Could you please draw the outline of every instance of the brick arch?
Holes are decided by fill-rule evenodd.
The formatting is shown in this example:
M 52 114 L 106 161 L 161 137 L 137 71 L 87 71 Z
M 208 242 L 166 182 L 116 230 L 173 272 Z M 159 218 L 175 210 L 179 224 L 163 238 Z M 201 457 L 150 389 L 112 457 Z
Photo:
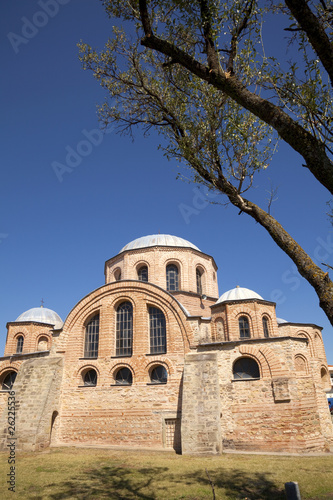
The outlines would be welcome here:
M 77 304 L 70 312 L 65 321 L 62 332 L 60 335 L 57 350 L 61 351 L 66 349 L 66 345 L 71 337 L 71 333 L 74 328 L 83 323 L 83 319 L 92 311 L 99 308 L 103 316 L 103 307 L 112 305 L 113 303 L 121 298 L 128 299 L 135 302 L 135 293 L 143 293 L 146 301 L 153 300 L 157 306 L 168 311 L 168 315 L 172 314 L 178 326 L 180 335 L 184 346 L 191 346 L 191 330 L 186 314 L 180 304 L 171 294 L 155 284 L 143 282 L 136 280 L 126 280 L 119 282 L 113 282 L 103 286 L 92 292 L 81 300 Z
M 172 376 L 175 373 L 175 369 L 172 362 L 171 362 L 169 358 L 164 357 L 156 355 L 157 356 L 150 356 L 151 359 L 144 365 L 143 370 L 144 373 L 147 374 L 149 373 L 153 366 L 158 365 L 163 365 L 167 369 L 168 375 Z
M 267 378 L 271 377 L 271 373 L 269 365 L 267 362 L 266 358 L 261 352 L 259 349 L 253 346 L 249 345 L 241 345 L 239 348 L 239 352 L 240 352 L 242 356 L 247 356 L 253 358 L 258 363 L 261 374 L 263 378 Z
M 83 373 L 88 371 L 91 369 L 95 370 L 97 374 L 97 384 L 95 385 L 99 385 L 100 376 L 100 371 L 98 367 L 94 364 L 93 363 L 85 362 L 76 370 L 76 380 L 78 384 L 78 385 L 82 385 L 83 381 L 83 377 L 82 375 Z
M 16 363 L 9 364 L 9 362 L 5 362 L 5 364 L 1 367 L 0 372 L 0 378 L 1 380 L 6 372 L 15 371 L 16 373 L 19 371 L 20 365 L 23 363 L 14 362 Z
M 134 383 L 137 375 L 136 376 L 136 372 L 133 366 L 134 365 L 127 362 L 116 362 L 111 368 L 109 371 L 109 375 L 111 376 L 111 380 L 115 383 L 115 376 L 118 371 L 122 368 L 127 368 L 131 371 L 132 375 L 132 383 Z
M 288 376 L 288 371 L 282 367 L 281 362 L 277 356 L 275 354 L 268 346 L 265 346 L 260 348 L 260 352 L 265 359 L 269 368 L 272 377 L 284 377 Z

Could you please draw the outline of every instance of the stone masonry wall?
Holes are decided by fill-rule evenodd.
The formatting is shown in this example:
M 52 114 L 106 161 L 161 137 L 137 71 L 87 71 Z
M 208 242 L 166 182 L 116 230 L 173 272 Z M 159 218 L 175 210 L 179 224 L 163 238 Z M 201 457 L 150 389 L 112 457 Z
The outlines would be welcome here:
M 221 453 L 222 449 L 220 426 L 220 409 L 219 386 L 217 374 L 217 353 L 212 352 L 208 353 L 188 353 L 185 358 L 183 389 L 183 399 L 181 429 L 182 441 L 182 450 L 183 454 L 217 454 Z
M 60 357 L 45 357 L 41 358 L 28 360 L 22 363 L 13 388 L 15 393 L 16 407 L 16 413 L 15 430 L 17 439 L 16 443 L 17 449 L 29 451 L 33 451 L 42 449 L 48 446 L 50 442 L 52 417 L 54 413 L 59 410 L 59 405 L 61 382 L 63 366 L 63 359 Z M 1 415 L 0 422 L 1 435 L 0 440 L 0 449 L 5 449 L 7 442 L 10 438 L 7 434 L 8 428 L 6 407 Z

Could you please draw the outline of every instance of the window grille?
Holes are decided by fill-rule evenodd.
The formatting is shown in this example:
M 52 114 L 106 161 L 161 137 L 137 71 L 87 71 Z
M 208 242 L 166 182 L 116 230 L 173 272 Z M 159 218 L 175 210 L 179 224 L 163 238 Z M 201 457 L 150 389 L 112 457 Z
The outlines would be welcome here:
M 148 267 L 146 266 L 141 266 L 138 271 L 138 280 L 145 282 L 148 282 Z
M 250 330 L 248 318 L 245 316 L 241 316 L 239 319 L 239 324 L 240 338 L 250 338 Z
M 150 354 L 162 353 L 166 353 L 166 322 L 165 317 L 163 312 L 157 308 L 153 307 L 149 307 L 150 334 Z
M 12 371 L 8 373 L 3 380 L 2 385 L 2 390 L 5 390 L 10 391 L 12 388 L 14 384 L 17 374 L 16 372 Z
M 22 353 L 23 350 L 24 338 L 23 336 L 19 336 L 17 339 L 17 342 L 16 353 Z
M 233 373 L 234 379 L 260 379 L 260 374 L 259 367 L 256 361 L 251 358 L 244 357 L 237 360 L 234 364 L 233 369 Z
M 97 358 L 98 354 L 99 334 L 99 313 L 92 318 L 86 326 L 85 338 L 85 342 L 84 357 L 87 358 Z
M 264 335 L 264 337 L 268 338 L 269 336 L 269 326 L 268 319 L 265 315 L 262 319 Z
M 201 295 L 202 295 L 202 272 L 198 269 L 196 269 L 196 277 L 197 293 Z
M 166 280 L 167 290 L 170 291 L 178 291 L 179 289 L 179 274 L 177 266 L 173 264 L 171 264 L 166 267 Z
M 130 369 L 126 367 L 123 367 L 117 371 L 115 379 L 116 384 L 121 385 L 131 385 L 133 380 L 132 373 Z
M 84 386 L 96 386 L 97 384 L 97 373 L 94 369 L 90 369 L 85 373 L 83 378 Z
M 152 369 L 150 377 L 151 379 L 151 383 L 157 383 L 155 384 L 165 383 L 163 384 L 167 383 L 167 371 L 165 367 L 161 365 L 157 365 L 159 366 L 156 366 Z
M 132 356 L 132 348 L 133 326 L 133 310 L 131 302 L 124 302 L 118 307 L 117 311 L 116 334 L 116 356 Z

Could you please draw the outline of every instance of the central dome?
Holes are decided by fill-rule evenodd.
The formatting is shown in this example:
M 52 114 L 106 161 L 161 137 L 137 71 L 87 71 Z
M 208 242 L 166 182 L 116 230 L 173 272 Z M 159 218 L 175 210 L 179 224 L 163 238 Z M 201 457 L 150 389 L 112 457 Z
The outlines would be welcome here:
M 26 311 L 19 316 L 14 322 L 35 322 L 48 324 L 53 325 L 55 329 L 61 329 L 63 325 L 63 322 L 59 315 L 54 311 L 50 309 L 42 307 L 35 307 L 37 308 L 32 308 Z
M 163 234 L 156 234 L 154 235 L 149 235 L 138 238 L 132 241 L 126 245 L 121 249 L 119 253 L 129 250 L 133 250 L 141 248 L 157 246 L 180 247 L 185 247 L 194 249 L 200 251 L 200 249 L 196 246 L 190 242 L 182 238 L 176 236 Z

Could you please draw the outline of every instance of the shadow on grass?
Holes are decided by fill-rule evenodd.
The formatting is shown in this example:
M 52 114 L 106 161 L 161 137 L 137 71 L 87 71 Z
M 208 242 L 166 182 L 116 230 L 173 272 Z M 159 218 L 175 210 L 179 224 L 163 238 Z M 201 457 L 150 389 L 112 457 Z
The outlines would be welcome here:
M 158 483 L 159 474 L 166 472 L 168 468 L 146 468 L 138 469 L 122 467 L 103 466 L 99 469 L 93 469 L 85 470 L 80 477 L 73 478 L 73 480 L 55 484 L 49 484 L 48 487 L 57 491 L 48 495 L 53 500 L 59 500 L 68 498 L 75 499 L 86 499 L 95 498 L 97 499 L 108 498 L 116 500 L 141 499 L 146 500 L 155 500 L 159 498 L 153 494 L 143 492 L 148 490 L 152 490 L 152 481 Z
M 166 467 L 144 468 L 128 468 L 124 466 L 115 467 L 103 465 L 100 469 L 94 468 L 82 471 L 81 475 L 69 481 L 47 485 L 47 490 L 52 490 L 47 497 L 53 500 L 72 499 L 78 499 L 83 500 L 93 498 L 97 499 L 110 498 L 116 500 L 128 500 L 132 499 L 155 500 L 162 498 L 181 498 L 190 500 L 205 499 L 209 500 L 213 498 L 210 482 L 204 470 L 178 475 L 171 472 Z M 239 470 L 228 471 L 212 470 L 209 474 L 215 488 L 216 499 L 221 500 L 226 498 L 238 500 L 285 500 L 284 488 L 279 489 L 269 478 L 267 474 L 259 473 L 249 474 Z M 37 500 L 45 497 L 37 495 L 32 498 Z M 205 486 L 206 492 L 203 497 L 202 486 Z M 200 493 L 196 492 L 196 487 L 200 489 Z M 163 480 L 163 486 L 159 483 Z
M 215 471 L 208 471 L 210 479 L 213 483 L 217 498 L 224 498 L 219 495 L 219 490 L 223 490 L 226 497 L 234 499 L 263 500 L 285 500 L 284 485 L 278 488 L 274 482 L 269 478 L 269 474 L 257 472 L 252 474 L 236 469 L 237 470 Z M 210 486 L 210 482 L 205 471 L 201 471 L 199 476 L 196 474 L 187 475 L 188 480 L 192 480 Z

